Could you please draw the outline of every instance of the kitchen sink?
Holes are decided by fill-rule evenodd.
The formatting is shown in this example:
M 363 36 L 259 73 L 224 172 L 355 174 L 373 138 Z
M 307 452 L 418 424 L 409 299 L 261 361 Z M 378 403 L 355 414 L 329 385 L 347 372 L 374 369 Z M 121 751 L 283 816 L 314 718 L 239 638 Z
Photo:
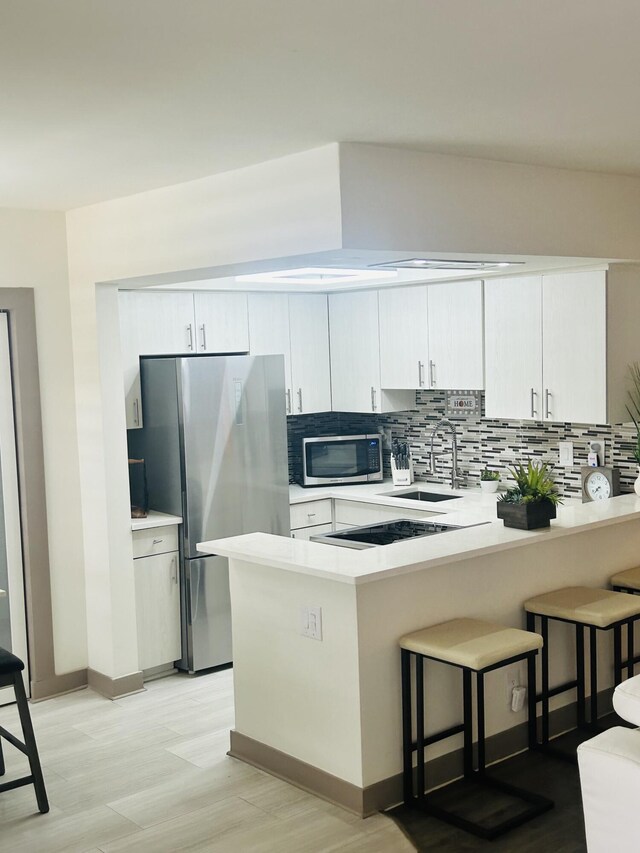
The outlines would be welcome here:
M 413 500 L 423 502 L 438 502 L 456 499 L 460 496 L 456 495 L 450 495 L 438 493 L 434 493 L 418 490 L 409 490 L 411 491 L 388 493 L 384 497 L 389 497 L 406 500 Z

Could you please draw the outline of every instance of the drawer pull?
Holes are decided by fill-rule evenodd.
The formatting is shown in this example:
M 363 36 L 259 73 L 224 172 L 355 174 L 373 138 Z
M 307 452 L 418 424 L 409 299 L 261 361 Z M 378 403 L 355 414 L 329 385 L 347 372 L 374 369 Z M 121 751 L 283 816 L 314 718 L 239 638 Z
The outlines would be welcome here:
M 153 545 L 161 544 L 164 540 L 165 539 L 153 539 L 152 544 Z

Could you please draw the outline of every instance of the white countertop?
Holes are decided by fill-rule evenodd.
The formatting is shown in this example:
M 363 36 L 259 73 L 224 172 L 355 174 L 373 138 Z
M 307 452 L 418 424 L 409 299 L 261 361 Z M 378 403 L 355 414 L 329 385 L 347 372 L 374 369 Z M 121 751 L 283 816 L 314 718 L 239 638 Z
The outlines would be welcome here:
M 293 502 L 331 497 L 398 506 L 398 517 L 402 517 L 402 508 L 424 508 L 426 513 L 441 512 L 437 520 L 468 527 L 436 536 L 408 540 L 390 545 L 359 550 L 262 533 L 255 533 L 202 543 L 198 546 L 199 550 L 258 564 L 349 583 L 364 583 L 504 550 L 531 545 L 541 541 L 571 535 L 604 526 L 640 519 L 640 499 L 633 493 L 602 501 L 584 504 L 571 498 L 556 510 L 558 515 L 549 528 L 527 531 L 505 527 L 496 516 L 496 494 L 490 495 L 474 489 L 456 491 L 461 498 L 444 503 L 422 504 L 389 498 L 382 494 L 393 490 L 393 486 L 386 482 L 359 486 L 306 490 L 296 486 L 291 487 Z M 445 487 L 420 481 L 412 486 L 428 491 L 451 492 Z M 470 527 L 480 522 L 489 522 L 480 526 Z M 400 487 L 395 491 L 403 491 L 410 487 Z
M 179 524 L 183 521 L 182 517 L 154 511 L 149 511 L 146 518 L 131 519 L 131 527 L 132 531 Z

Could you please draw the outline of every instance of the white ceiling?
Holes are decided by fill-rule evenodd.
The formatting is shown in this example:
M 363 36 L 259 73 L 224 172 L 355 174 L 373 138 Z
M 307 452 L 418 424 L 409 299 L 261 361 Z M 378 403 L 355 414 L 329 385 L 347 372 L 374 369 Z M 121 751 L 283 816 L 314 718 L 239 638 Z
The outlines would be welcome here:
M 411 146 L 432 151 L 640 175 L 640 49 L 640 3 L 631 0 L 260 0 L 0 0 L 0 206 L 65 209 L 208 175 L 340 140 Z

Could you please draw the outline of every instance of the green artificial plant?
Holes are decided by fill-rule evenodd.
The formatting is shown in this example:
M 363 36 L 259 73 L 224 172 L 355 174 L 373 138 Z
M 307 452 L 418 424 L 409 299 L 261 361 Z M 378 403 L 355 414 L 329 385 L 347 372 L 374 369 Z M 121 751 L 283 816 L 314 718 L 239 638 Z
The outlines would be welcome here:
M 549 465 L 545 463 L 528 461 L 526 465 L 518 464 L 508 470 L 516 481 L 516 486 L 507 490 L 499 499 L 500 502 L 515 504 L 537 503 L 547 501 L 554 505 L 562 503 L 555 484 L 551 476 Z
M 481 481 L 496 481 L 500 479 L 500 475 L 498 471 L 493 471 L 486 467 L 482 471 L 480 477 Z

